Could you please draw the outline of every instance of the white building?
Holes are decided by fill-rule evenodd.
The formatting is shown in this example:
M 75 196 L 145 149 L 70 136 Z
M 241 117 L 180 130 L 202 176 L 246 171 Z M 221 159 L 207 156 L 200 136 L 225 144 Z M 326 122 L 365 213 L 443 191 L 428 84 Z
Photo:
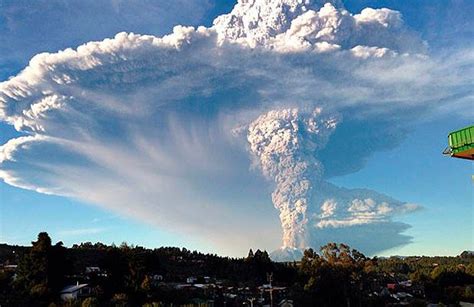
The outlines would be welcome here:
M 87 266 L 85 272 L 88 273 L 100 273 L 101 271 L 99 267 L 95 266 L 89 266 L 88 268 Z
M 61 290 L 60 295 L 61 299 L 64 301 L 72 300 L 76 300 L 78 298 L 91 296 L 91 289 L 88 284 L 81 284 L 77 283 L 76 285 L 71 285 L 66 287 Z
M 188 284 L 192 284 L 196 282 L 197 280 L 197 278 L 195 277 L 188 277 L 186 280 L 186 281 Z

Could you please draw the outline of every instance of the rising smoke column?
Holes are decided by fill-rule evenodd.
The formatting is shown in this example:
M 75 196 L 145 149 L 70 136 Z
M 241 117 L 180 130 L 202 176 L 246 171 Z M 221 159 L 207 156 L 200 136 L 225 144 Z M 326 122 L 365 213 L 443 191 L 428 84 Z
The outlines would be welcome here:
M 323 148 L 327 140 L 339 121 L 338 116 L 334 115 L 328 116 L 323 113 L 321 108 L 317 108 L 310 112 L 302 111 L 296 108 L 288 108 L 290 109 L 274 110 L 262 115 L 250 124 L 247 137 L 251 151 L 257 158 L 264 175 L 275 182 L 276 186 L 272 196 L 272 200 L 276 209 L 280 211 L 280 218 L 283 231 L 283 248 L 303 248 L 308 246 L 309 233 L 307 229 L 308 219 L 307 212 L 308 206 L 311 201 L 311 190 L 321 179 L 323 172 L 323 167 L 314 154 L 318 149 Z
M 424 54 L 424 44 L 404 26 L 400 13 L 389 9 L 365 9 L 354 15 L 343 8 L 341 1 L 307 0 L 239 0 L 232 12 L 218 17 L 210 28 L 176 26 L 171 34 L 161 37 L 120 32 L 115 37 L 50 54 L 39 54 L 16 76 L 0 83 L 0 121 L 12 125 L 25 136 L 11 139 L 0 147 L 0 179 L 12 185 L 45 193 L 69 196 L 151 224 L 157 227 L 216 241 L 241 255 L 255 239 L 255 246 L 273 247 L 280 243 L 272 241 L 279 227 L 269 229 L 265 223 L 273 223 L 266 212 L 254 207 L 262 203 L 260 183 L 248 172 L 246 138 L 235 140 L 233 131 L 247 131 L 250 150 L 266 176 L 277 184 L 272 199 L 280 211 L 284 232 L 284 247 L 317 246 L 331 241 L 347 243 L 369 254 L 408 243 L 410 238 L 401 234 L 407 227 L 392 220 L 392 216 L 415 210 L 416 206 L 400 203 L 369 190 L 343 189 L 322 180 L 361 169 L 372 153 L 395 147 L 403 137 L 392 137 L 427 111 L 456 109 L 470 114 L 472 52 L 434 59 Z M 325 113 L 329 108 L 345 119 L 331 135 L 338 118 Z M 256 194 L 242 192 L 242 185 Z M 351 153 L 350 161 L 345 154 L 349 148 Z

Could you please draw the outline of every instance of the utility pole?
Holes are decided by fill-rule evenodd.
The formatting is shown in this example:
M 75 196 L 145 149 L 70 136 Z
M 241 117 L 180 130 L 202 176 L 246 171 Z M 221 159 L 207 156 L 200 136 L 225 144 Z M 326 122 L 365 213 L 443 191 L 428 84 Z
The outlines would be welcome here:
M 270 287 L 271 288 L 272 288 L 273 274 L 273 272 L 269 273 L 267 273 L 267 282 L 269 283 Z
M 270 299 L 270 307 L 273 307 L 273 288 L 272 284 L 273 278 L 273 272 L 269 273 L 267 273 L 267 280 L 269 284 L 270 288 L 269 287 Z

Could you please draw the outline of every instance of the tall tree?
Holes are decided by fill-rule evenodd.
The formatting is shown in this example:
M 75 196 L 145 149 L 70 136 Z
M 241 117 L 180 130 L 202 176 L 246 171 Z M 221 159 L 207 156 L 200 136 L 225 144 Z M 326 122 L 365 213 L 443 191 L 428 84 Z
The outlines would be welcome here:
M 67 271 L 68 266 L 66 260 L 65 249 L 60 242 L 52 246 L 50 237 L 45 231 L 38 234 L 37 240 L 32 242 L 32 247 L 29 253 L 25 254 L 19 263 L 16 284 L 17 288 L 39 300 L 48 298 L 58 292 L 63 285 L 64 280 L 64 276 Z

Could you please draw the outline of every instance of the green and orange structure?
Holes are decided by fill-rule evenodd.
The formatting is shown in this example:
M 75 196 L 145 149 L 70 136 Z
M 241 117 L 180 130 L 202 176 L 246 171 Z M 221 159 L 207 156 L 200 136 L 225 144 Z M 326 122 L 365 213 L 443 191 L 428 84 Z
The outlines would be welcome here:
M 448 146 L 443 153 L 452 157 L 471 160 L 474 160 L 474 125 L 449 133 L 448 138 Z

